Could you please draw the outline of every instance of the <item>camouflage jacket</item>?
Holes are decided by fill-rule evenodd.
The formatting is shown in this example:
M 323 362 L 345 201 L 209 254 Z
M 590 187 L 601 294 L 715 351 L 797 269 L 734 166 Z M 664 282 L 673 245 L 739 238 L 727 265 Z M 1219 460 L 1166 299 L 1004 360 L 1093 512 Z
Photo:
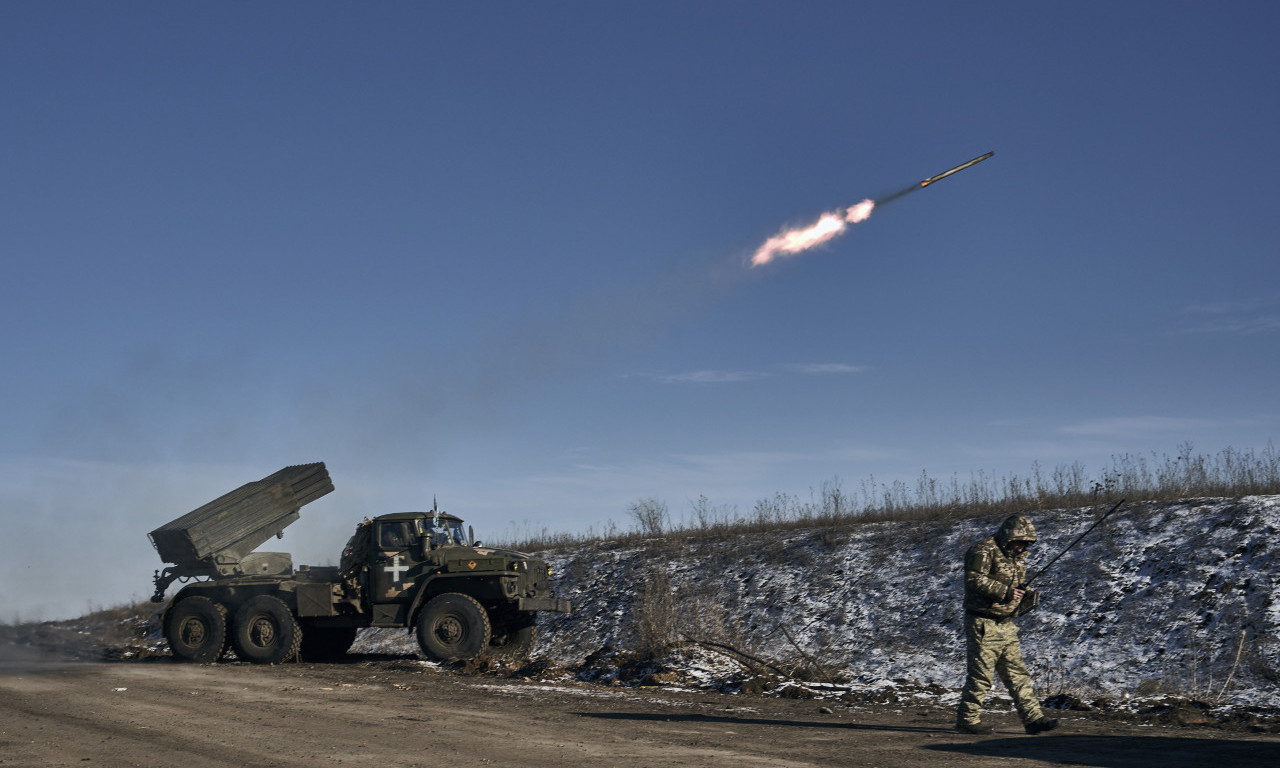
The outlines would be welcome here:
M 1006 519 L 996 534 L 972 546 L 965 555 L 964 580 L 965 592 L 964 607 L 967 612 L 998 619 L 1015 616 L 1019 603 L 1013 599 L 1013 587 L 1026 582 L 1025 551 L 1016 557 L 1005 554 L 1010 541 L 1034 542 L 1036 538 L 1034 528 L 1028 519 L 1020 515 L 1014 515 Z

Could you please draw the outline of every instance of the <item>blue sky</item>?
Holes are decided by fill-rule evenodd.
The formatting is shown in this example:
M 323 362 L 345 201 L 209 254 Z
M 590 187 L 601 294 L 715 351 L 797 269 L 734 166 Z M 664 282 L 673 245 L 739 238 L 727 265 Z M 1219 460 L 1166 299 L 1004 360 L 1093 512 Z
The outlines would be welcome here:
M 627 505 L 644 496 L 666 500 L 677 518 L 699 494 L 743 512 L 775 491 L 802 495 L 836 478 L 853 492 L 861 481 L 1020 473 L 1078 462 L 1097 473 L 1114 455 L 1262 449 L 1277 437 L 1280 321 L 1280 148 L 1280 9 L 1268 3 L 400 3 L 8 3 L 0 5 L 0 186 L 5 428 L 0 434 L 0 502 L 2 578 L 35 586 L 0 603 L 0 617 L 57 617 L 147 594 L 156 558 L 144 533 L 226 491 L 292 463 L 327 461 L 338 491 L 307 508 L 280 545 L 300 562 L 331 562 L 360 516 L 428 507 L 433 496 L 486 532 L 628 527 Z M 883 208 L 823 248 L 753 269 L 746 260 L 766 238 L 832 210 L 897 190 L 990 150 L 994 158 Z

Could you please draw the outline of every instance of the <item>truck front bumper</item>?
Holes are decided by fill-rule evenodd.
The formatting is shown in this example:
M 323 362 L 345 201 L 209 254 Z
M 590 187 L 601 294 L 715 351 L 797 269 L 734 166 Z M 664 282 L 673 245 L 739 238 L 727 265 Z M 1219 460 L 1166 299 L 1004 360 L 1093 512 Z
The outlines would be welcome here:
M 564 612 L 566 613 L 571 611 L 571 604 L 568 600 L 549 597 L 540 597 L 530 598 L 526 597 L 517 599 L 517 609 L 521 611 L 543 611 Z

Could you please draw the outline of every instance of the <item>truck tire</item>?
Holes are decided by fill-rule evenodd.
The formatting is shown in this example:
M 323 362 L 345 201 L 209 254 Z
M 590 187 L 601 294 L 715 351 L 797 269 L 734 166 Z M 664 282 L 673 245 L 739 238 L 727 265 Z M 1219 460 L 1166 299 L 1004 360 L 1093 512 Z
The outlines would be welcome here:
M 233 638 L 233 646 L 238 658 L 260 664 L 276 664 L 297 657 L 303 633 L 297 621 L 285 603 L 273 595 L 259 595 L 245 602 L 235 613 Z
M 226 608 L 204 596 L 192 596 L 181 599 L 167 611 L 164 622 L 164 633 L 175 658 L 198 663 L 212 663 L 217 661 L 224 651 L 227 634 Z
M 354 641 L 358 631 L 356 627 L 327 627 L 305 626 L 303 632 L 299 652 L 300 658 L 304 661 L 332 661 L 344 657 Z
M 417 638 L 421 649 L 428 658 L 435 661 L 464 660 L 474 658 L 488 647 L 491 637 L 491 627 L 487 613 L 481 604 L 470 596 L 459 593 L 444 593 L 430 600 L 421 610 L 417 623 Z

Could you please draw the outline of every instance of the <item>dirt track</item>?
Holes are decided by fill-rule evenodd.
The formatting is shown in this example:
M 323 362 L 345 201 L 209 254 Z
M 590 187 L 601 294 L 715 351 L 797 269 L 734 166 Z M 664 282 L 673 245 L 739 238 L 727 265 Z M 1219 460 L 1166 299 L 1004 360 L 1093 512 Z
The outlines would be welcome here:
M 325 665 L 294 664 L 270 667 L 234 663 L 204 666 L 158 660 L 110 663 L 69 663 L 10 659 L 0 664 L 0 765 L 211 766 L 269 766 L 366 765 L 378 767 L 456 765 L 605 766 L 1029 766 L 1044 765 L 1131 766 L 1280 765 L 1280 737 L 1208 728 L 1155 727 L 1072 718 L 1055 734 L 1028 738 L 1009 714 L 988 717 L 999 729 L 992 738 L 961 737 L 952 731 L 950 709 L 833 707 L 828 715 L 814 701 L 541 683 L 462 675 L 425 666 L 414 660 L 382 657 Z

